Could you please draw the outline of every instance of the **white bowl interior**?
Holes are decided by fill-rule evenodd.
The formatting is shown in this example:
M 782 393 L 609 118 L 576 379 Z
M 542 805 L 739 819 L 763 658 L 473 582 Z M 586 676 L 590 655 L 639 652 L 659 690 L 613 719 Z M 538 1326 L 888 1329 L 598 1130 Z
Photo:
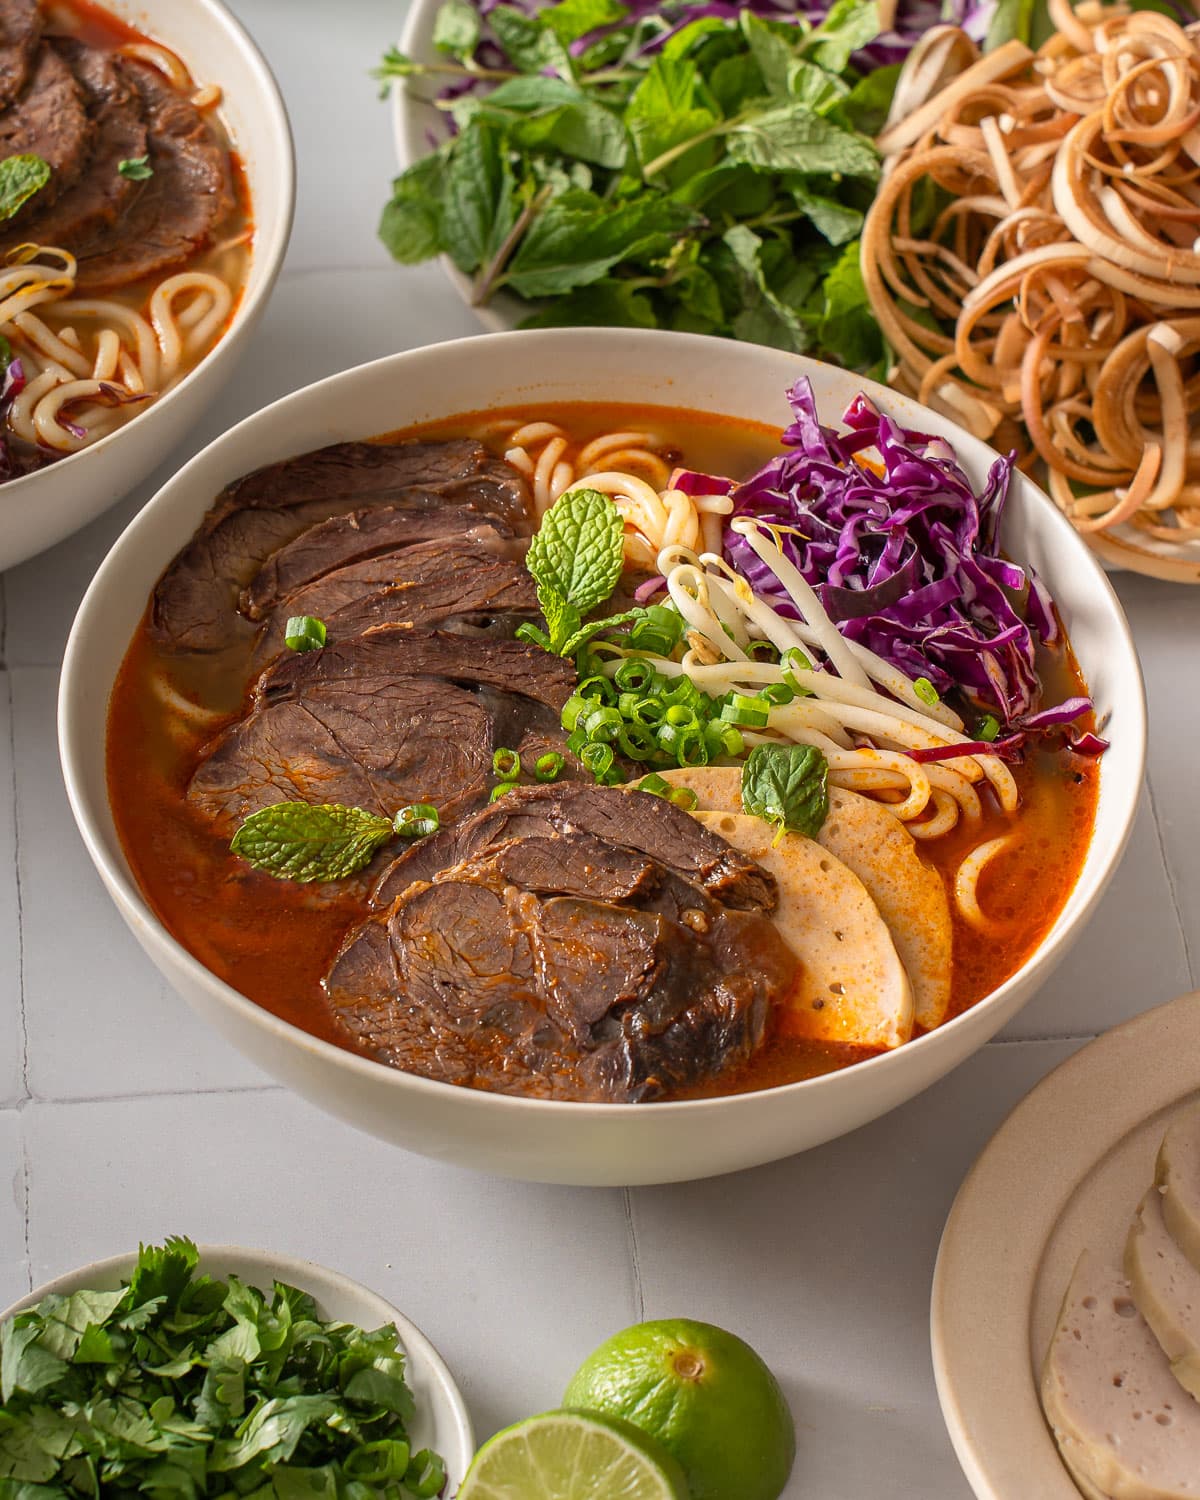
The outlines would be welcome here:
M 572 1182 L 649 1182 L 701 1176 L 775 1159 L 852 1129 L 917 1093 L 988 1039 L 1028 999 L 1078 934 L 1121 856 L 1132 822 L 1143 773 L 1146 726 L 1141 672 L 1120 606 L 1101 570 L 1073 529 L 1028 479 L 1015 476 L 1003 533 L 1008 552 L 1038 568 L 1058 604 L 1113 745 L 1102 760 L 1097 824 L 1080 879 L 1045 941 L 1022 969 L 982 1003 L 926 1037 L 847 1070 L 760 1093 L 650 1106 L 588 1105 L 513 1099 L 434 1083 L 385 1068 L 327 1045 L 277 1020 L 215 978 L 163 931 L 130 874 L 108 807 L 104 766 L 105 720 L 110 687 L 153 584 L 224 484 L 259 465 L 340 439 L 362 437 L 462 411 L 543 400 L 591 399 L 676 406 L 756 420 L 787 421 L 785 390 L 801 373 L 811 377 L 823 417 L 832 423 L 863 388 L 902 423 L 949 437 L 974 481 L 983 480 L 992 451 L 910 400 L 841 370 L 781 352 L 690 335 L 620 330 L 550 330 L 465 340 L 403 354 L 340 375 L 286 398 L 241 424 L 190 462 L 135 519 L 105 561 L 84 601 L 68 646 L 60 699 L 60 742 L 69 796 L 88 849 L 124 917 L 164 973 L 203 1014 L 263 1066 L 324 1107 L 385 1138 L 432 1155 L 514 1175 Z
M 231 1275 L 268 1292 L 274 1279 L 297 1287 L 313 1296 L 321 1316 L 370 1330 L 392 1324 L 397 1328 L 407 1360 L 406 1378 L 415 1398 L 416 1412 L 409 1431 L 413 1451 L 429 1447 L 441 1453 L 447 1464 L 450 1495 L 462 1481 L 474 1451 L 474 1434 L 465 1403 L 441 1356 L 421 1331 L 385 1299 L 352 1279 L 309 1261 L 236 1246 L 201 1246 L 198 1270 L 221 1279 Z M 130 1277 L 138 1256 L 126 1253 L 92 1263 L 66 1273 L 38 1287 L 0 1313 L 0 1324 L 51 1294 L 68 1295 L 80 1290 L 115 1290 Z
M 139 483 L 165 457 L 223 385 L 265 307 L 286 252 L 294 206 L 294 163 L 290 128 L 283 102 L 269 67 L 249 35 L 219 0 L 105 0 L 105 8 L 178 53 L 198 81 L 219 84 L 224 92 L 220 112 L 244 168 L 251 201 L 255 235 L 247 280 L 228 329 L 212 351 L 177 385 L 129 423 L 83 450 L 0 487 L 0 570 L 13 565 L 64 538 L 102 512 Z

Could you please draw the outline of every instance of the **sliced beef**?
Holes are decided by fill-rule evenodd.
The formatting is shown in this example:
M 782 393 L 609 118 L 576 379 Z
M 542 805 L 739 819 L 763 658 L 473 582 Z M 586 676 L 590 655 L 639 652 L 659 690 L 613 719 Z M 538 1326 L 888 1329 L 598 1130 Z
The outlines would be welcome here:
M 696 883 L 731 908 L 772 910 L 777 896 L 772 876 L 670 802 L 640 791 L 606 788 L 580 781 L 517 789 L 469 820 L 442 831 L 400 856 L 382 875 L 372 895 L 372 905 L 388 908 L 412 883 L 432 881 L 439 871 L 473 858 L 510 839 L 573 832 L 586 832 L 618 847 L 643 853 L 680 877 Z
M 349 1034 L 381 1060 L 451 1082 L 524 1094 L 620 1102 L 648 1101 L 745 1061 L 762 1040 L 771 1008 L 791 989 L 796 965 L 773 924 L 759 913 L 729 910 L 709 893 L 643 854 L 583 832 L 533 834 L 510 839 L 410 887 L 388 910 L 351 931 L 326 980 L 332 1011 Z M 602 799 L 621 803 L 622 792 L 599 788 Z
M 537 647 L 513 640 L 474 640 L 447 632 L 414 630 L 403 627 L 383 627 L 354 638 L 335 640 L 319 652 L 291 653 L 281 659 L 261 678 L 256 691 L 256 706 L 299 694 L 316 685 L 333 685 L 358 679 L 385 679 L 395 675 L 440 677 L 463 684 L 490 688 L 544 705 L 556 718 L 575 687 L 576 676 L 572 664 Z
M 55 38 L 52 46 L 70 67 L 83 93 L 91 142 L 90 158 L 78 181 L 47 206 L 40 194 L 28 204 L 29 222 L 20 234 L 6 234 L 4 244 L 15 244 L 26 238 L 70 249 L 113 222 L 137 194 L 139 186 L 118 171 L 121 161 L 139 158 L 147 154 L 147 135 L 139 98 L 112 56 L 68 38 Z
M 361 509 L 317 523 L 272 554 L 241 595 L 240 611 L 255 621 L 265 618 L 282 600 L 335 570 L 432 539 L 476 533 L 481 526 L 491 527 L 500 535 L 511 536 L 511 529 L 500 519 L 483 517 L 466 507 L 440 506 L 437 510 L 418 512 L 386 505 L 378 509 Z
M 6 231 L 28 221 L 52 204 L 77 181 L 89 156 L 90 128 L 81 89 L 70 67 L 53 47 L 44 43 L 38 50 L 27 85 L 17 100 L 0 115 L 0 158 L 29 153 L 39 156 L 52 168 L 48 182 L 5 225 Z
M 221 735 L 194 774 L 187 792 L 188 800 L 230 834 L 247 814 L 280 801 L 347 804 L 387 816 L 413 801 L 434 802 L 446 816 L 484 796 L 495 746 L 493 720 L 488 704 L 477 695 L 436 678 L 401 678 L 346 681 L 310 690 L 259 709 Z
M 330 640 L 346 640 L 374 626 L 387 624 L 434 625 L 450 618 L 512 614 L 531 616 L 537 612 L 536 591 L 522 558 L 504 550 L 509 544 L 494 534 L 473 537 L 446 537 L 368 559 L 327 574 L 276 605 L 255 647 L 251 670 L 260 671 L 284 650 L 287 618 L 306 615 L 324 621 Z
M 0 0 L 0 109 L 7 108 L 20 94 L 27 82 L 41 33 L 41 18 L 38 0 Z
M 492 756 L 499 746 L 518 746 L 527 732 L 549 737 L 557 726 L 559 705 L 572 690 L 559 661 L 521 643 L 413 637 L 409 672 L 396 645 L 379 654 L 369 639 L 343 641 L 314 653 L 290 653 L 266 689 L 261 685 L 251 714 L 218 736 L 194 774 L 187 793 L 189 802 L 229 832 L 249 813 L 278 801 L 338 802 L 389 815 L 411 801 L 433 802 L 446 822 L 483 801 L 492 783 Z M 535 665 L 512 692 L 503 689 L 521 677 L 518 664 L 541 656 L 550 666 Z M 430 670 L 439 659 L 450 671 Z
M 214 232 L 233 210 L 235 203 L 229 154 L 200 112 L 152 67 L 124 57 L 117 65 L 139 98 L 147 129 L 147 144 L 152 176 L 138 185 L 139 191 L 117 221 L 97 227 L 74 247 L 79 261 L 77 284 L 82 291 L 95 293 L 119 287 L 182 263 L 211 242 Z
M 150 631 L 156 640 L 178 650 L 217 652 L 250 631 L 236 611 L 238 596 L 270 556 L 325 519 L 385 506 L 414 516 L 414 543 L 442 533 L 425 529 L 438 524 L 434 517 L 456 508 L 495 518 L 517 533 L 529 531 L 528 493 L 520 476 L 473 441 L 396 444 L 342 443 L 272 465 L 236 481 L 219 496 L 194 539 L 180 552 L 155 589 Z

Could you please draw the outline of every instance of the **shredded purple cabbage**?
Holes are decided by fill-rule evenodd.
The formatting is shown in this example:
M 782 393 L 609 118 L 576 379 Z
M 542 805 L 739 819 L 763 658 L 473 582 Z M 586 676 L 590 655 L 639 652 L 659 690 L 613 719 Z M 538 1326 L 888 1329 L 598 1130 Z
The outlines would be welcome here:
M 729 495 L 735 487 L 735 482 L 727 478 L 679 468 L 671 475 L 671 487 L 691 496 L 708 495 Z
M 956 691 L 1018 732 L 1071 723 L 1093 706 L 1082 697 L 1038 714 L 1040 687 L 1035 658 L 1036 643 L 1054 641 L 1059 631 L 1049 596 L 1031 571 L 999 555 L 999 527 L 1013 467 L 1012 456 L 996 459 L 978 495 L 946 440 L 902 429 L 860 394 L 843 416 L 847 432 L 838 434 L 820 424 L 810 383 L 801 378 L 788 394 L 795 418 L 782 437 L 787 449 L 734 491 L 734 513 L 784 528 L 778 538 L 786 555 L 814 587 L 843 635 L 870 648 L 913 680 L 924 677 L 943 695 Z M 724 554 L 756 591 L 787 616 L 797 614 L 780 583 L 741 535 L 726 529 Z M 872 449 L 871 467 L 851 461 Z

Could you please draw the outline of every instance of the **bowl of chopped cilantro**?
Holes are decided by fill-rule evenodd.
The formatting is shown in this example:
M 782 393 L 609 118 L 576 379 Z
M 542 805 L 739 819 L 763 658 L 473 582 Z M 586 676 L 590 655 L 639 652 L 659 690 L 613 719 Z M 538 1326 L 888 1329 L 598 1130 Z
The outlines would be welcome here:
M 163 1500 L 252 1494 L 258 1500 L 293 1500 L 300 1496 L 425 1500 L 454 1494 L 475 1448 L 470 1419 L 450 1374 L 428 1339 L 383 1298 L 338 1273 L 298 1259 L 230 1246 L 204 1246 L 174 1236 L 163 1244 L 90 1264 L 37 1288 L 0 1316 L 0 1490 L 17 1495 L 153 1494 Z
M 826 358 L 864 373 L 881 374 L 886 350 L 866 297 L 859 265 L 859 234 L 881 173 L 873 138 L 887 115 L 901 60 L 941 10 L 926 0 L 752 0 L 745 4 L 587 0 L 496 5 L 484 0 L 415 0 L 401 46 L 388 53 L 377 71 L 386 91 L 393 84 L 401 171 L 383 214 L 380 235 L 398 261 L 412 264 L 438 255 L 487 328 L 572 325 L 655 327 L 718 334 Z

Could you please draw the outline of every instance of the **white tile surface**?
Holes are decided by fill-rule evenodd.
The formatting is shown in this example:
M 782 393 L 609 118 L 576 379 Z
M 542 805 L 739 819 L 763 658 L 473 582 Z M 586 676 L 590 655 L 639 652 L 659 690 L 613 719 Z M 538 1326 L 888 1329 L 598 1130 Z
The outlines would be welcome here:
M 53 748 L 57 673 L 48 669 L 17 668 L 12 671 L 20 810 L 25 1016 L 29 1051 L 28 1084 L 35 1098 L 79 1098 L 265 1083 L 263 1076 L 196 1020 L 181 999 L 165 985 L 126 928 L 92 868 L 74 827 Z
M 10 700 L 11 681 L 7 671 L 0 671 L 0 1108 L 15 1103 L 23 1094 L 23 1041 L 21 1025 L 22 998 L 21 993 L 19 900 L 17 880 L 15 801 L 15 783 L 12 754 L 13 725 Z
M 6 1306 L 29 1289 L 25 1242 L 26 1209 L 25 1190 L 25 1167 L 21 1133 L 22 1113 L 14 1108 L 0 1110 L 0 1308 Z
M 712 1319 L 749 1336 L 778 1371 L 797 1412 L 801 1452 L 787 1500 L 970 1500 L 939 1417 L 929 1366 L 928 1289 L 940 1227 L 965 1168 L 1008 1108 L 1083 1039 L 1196 983 L 1200 952 L 1200 808 L 1193 765 L 1200 727 L 1195 650 L 1200 593 L 1129 578 L 1118 582 L 1146 663 L 1153 724 L 1150 787 L 1125 864 L 1081 944 L 1005 1035 L 933 1090 L 887 1118 L 809 1155 L 740 1177 L 636 1194 L 572 1192 L 489 1180 L 410 1157 L 359 1135 L 272 1086 L 198 1024 L 157 978 L 105 898 L 71 823 L 54 754 L 54 686 L 63 643 L 80 594 L 123 524 L 178 464 L 229 425 L 292 388 L 372 357 L 478 331 L 437 268 L 393 268 L 374 236 L 393 165 L 389 116 L 366 72 L 402 28 L 403 2 L 348 0 L 333 8 L 295 0 L 232 0 L 279 75 L 296 126 L 300 189 L 296 229 L 283 280 L 245 363 L 172 463 L 126 503 L 62 546 L 0 579 L 0 747 L 0 1305 L 54 1271 L 174 1230 L 273 1246 L 337 1265 L 392 1296 L 440 1345 L 468 1395 L 480 1434 L 555 1402 L 574 1363 L 602 1337 L 638 1317 L 684 1313 Z M 7 699 L 14 701 L 16 824 Z M 15 839 L 19 837 L 23 923 L 18 930 Z M 25 1047 L 32 1103 L 22 1101 Z
M 137 1240 L 183 1231 L 196 1239 L 274 1248 L 331 1265 L 377 1289 L 405 1311 L 435 1342 L 455 1371 L 481 1430 L 489 1432 L 519 1414 L 555 1405 L 577 1360 L 616 1327 L 634 1321 L 636 1301 L 623 1193 L 567 1190 L 503 1182 L 439 1167 L 360 1135 L 285 1092 L 273 1092 L 30 1107 L 27 1113 L 32 1272 L 37 1282 L 94 1256 L 118 1252 Z

